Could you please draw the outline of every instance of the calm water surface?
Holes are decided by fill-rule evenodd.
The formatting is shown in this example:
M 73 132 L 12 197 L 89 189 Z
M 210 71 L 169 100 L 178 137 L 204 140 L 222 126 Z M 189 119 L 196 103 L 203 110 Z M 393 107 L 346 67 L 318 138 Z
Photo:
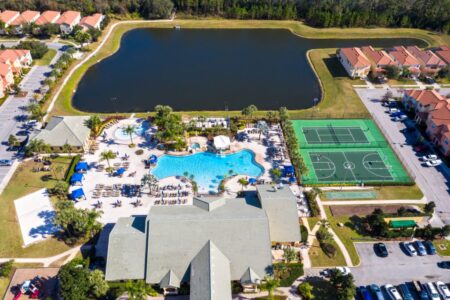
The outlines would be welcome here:
M 306 59 L 306 53 L 309 49 L 320 48 L 333 48 L 366 45 L 370 44 L 376 47 L 388 47 L 400 44 L 407 45 L 415 44 L 424 46 L 422 41 L 413 39 L 368 39 L 340 40 L 306 39 L 298 37 L 285 30 L 236 30 L 184 29 L 180 30 L 164 29 L 137 29 L 128 32 L 123 36 L 121 46 L 118 52 L 90 68 L 81 81 L 73 98 L 73 105 L 78 109 L 91 112 L 123 112 L 150 111 L 158 104 L 170 105 L 176 110 L 239 110 L 248 105 L 255 104 L 260 109 L 276 109 L 283 106 L 293 109 L 307 108 L 312 106 L 314 98 L 320 98 L 320 87 Z

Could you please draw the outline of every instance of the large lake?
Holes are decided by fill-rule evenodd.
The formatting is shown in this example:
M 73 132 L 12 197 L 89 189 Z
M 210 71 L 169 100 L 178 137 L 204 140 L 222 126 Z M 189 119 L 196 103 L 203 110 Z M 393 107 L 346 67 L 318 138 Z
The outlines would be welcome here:
M 150 111 L 158 104 L 170 105 L 176 110 L 239 110 L 248 105 L 255 104 L 260 109 L 277 109 L 282 105 L 295 110 L 313 106 L 313 99 L 321 96 L 319 84 L 306 58 L 306 53 L 309 49 L 320 48 L 333 48 L 366 45 L 370 44 L 376 47 L 389 47 L 400 44 L 407 45 L 415 44 L 425 46 L 423 41 L 412 39 L 365 39 L 343 40 L 306 39 L 298 37 L 287 30 L 274 30 L 260 29 L 254 30 L 174 29 L 138 29 L 127 32 L 123 37 L 119 51 L 90 68 L 82 79 L 73 98 L 73 105 L 79 110 L 93 112 L 141 112 Z

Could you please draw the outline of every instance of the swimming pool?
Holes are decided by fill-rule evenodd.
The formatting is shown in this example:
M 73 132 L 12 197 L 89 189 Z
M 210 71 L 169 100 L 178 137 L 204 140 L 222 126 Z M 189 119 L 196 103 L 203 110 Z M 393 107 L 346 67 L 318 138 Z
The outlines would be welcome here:
M 194 176 L 193 180 L 198 184 L 198 192 L 203 194 L 210 193 L 217 193 L 220 182 L 224 179 L 224 176 L 230 176 L 230 169 L 235 174 L 246 175 L 252 177 L 257 177 L 263 174 L 264 168 L 254 161 L 254 153 L 249 150 L 243 150 L 236 153 L 225 155 L 219 155 L 209 152 L 203 152 L 186 156 L 177 156 L 165 155 L 159 158 L 157 165 L 152 172 L 159 180 L 171 176 L 184 176 L 189 175 L 186 177 Z
M 132 133 L 132 138 L 134 138 L 138 136 L 143 136 L 145 132 L 148 128 L 148 124 L 145 122 L 143 122 L 143 123 L 135 125 L 135 130 L 133 134 Z M 130 140 L 130 138 L 129 134 L 125 133 L 124 130 L 126 127 L 127 126 L 122 126 L 118 128 L 117 128 L 114 133 L 114 137 L 119 140 Z

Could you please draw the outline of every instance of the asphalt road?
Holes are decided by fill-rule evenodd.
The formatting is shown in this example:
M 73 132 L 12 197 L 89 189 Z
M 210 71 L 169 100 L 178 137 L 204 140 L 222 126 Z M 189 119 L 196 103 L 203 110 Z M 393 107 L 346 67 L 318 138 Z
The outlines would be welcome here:
M 382 106 L 380 100 L 387 90 L 381 89 L 356 89 L 356 91 L 369 111 L 379 122 L 383 128 L 392 147 L 396 149 L 401 155 L 403 160 L 414 174 L 416 182 L 423 192 L 428 201 L 435 201 L 437 214 L 443 222 L 450 225 L 450 169 L 443 164 L 438 167 L 425 167 L 419 159 L 419 154 L 414 151 L 411 143 L 415 141 L 400 131 L 406 127 L 404 123 L 392 121 L 389 115 L 385 112 L 386 108 Z M 444 95 L 450 94 L 450 89 L 443 88 L 440 92 Z M 392 89 L 395 96 L 403 96 L 396 90 Z
M 41 81 L 43 81 L 51 70 L 50 66 L 34 66 L 25 77 L 20 84 L 21 89 L 28 92 L 27 96 L 21 98 L 13 96 L 8 97 L 6 101 L 0 107 L 0 159 L 11 159 L 16 156 L 16 152 L 7 151 L 8 146 L 7 142 L 9 135 L 14 134 L 22 129 L 21 128 L 27 116 L 26 107 L 33 98 L 34 91 L 41 87 Z M 49 43 L 48 47 L 57 50 L 57 53 L 52 61 L 52 64 L 56 62 L 63 53 L 60 49 L 65 45 L 58 43 Z M 7 180 L 7 175 L 12 167 L 1 166 L 0 169 L 0 187 L 4 185 L 4 181 Z M 3 44 L 8 47 L 15 45 L 17 42 L 0 42 L 0 44 Z

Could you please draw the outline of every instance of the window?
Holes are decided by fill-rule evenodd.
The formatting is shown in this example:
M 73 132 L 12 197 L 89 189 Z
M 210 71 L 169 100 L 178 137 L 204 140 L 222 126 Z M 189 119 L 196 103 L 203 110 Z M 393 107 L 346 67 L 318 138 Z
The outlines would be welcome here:
M 448 140 L 446 139 L 444 143 L 447 145 L 449 144 Z

